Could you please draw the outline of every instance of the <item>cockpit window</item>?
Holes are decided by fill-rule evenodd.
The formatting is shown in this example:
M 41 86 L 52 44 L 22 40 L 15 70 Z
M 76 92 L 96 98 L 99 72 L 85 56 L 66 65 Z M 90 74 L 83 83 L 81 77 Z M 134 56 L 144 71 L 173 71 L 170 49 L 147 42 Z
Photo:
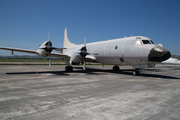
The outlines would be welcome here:
M 155 43 L 151 40 L 150 40 L 153 45 Z
M 135 43 L 135 45 L 142 45 L 142 44 L 141 40 L 137 40 Z
M 143 44 L 150 44 L 152 43 L 148 40 L 142 40 Z
M 144 45 L 149 44 L 153 44 L 155 43 L 151 40 L 136 40 L 134 44 L 135 45 Z

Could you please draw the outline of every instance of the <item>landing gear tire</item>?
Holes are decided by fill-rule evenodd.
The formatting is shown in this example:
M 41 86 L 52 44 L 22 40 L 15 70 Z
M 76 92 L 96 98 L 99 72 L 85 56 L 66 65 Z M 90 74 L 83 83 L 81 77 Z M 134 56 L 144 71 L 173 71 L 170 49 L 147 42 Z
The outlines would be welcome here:
M 66 72 L 72 72 L 73 71 L 73 67 L 71 66 L 66 66 L 65 69 Z
M 113 65 L 113 71 L 119 71 L 120 70 L 119 66 L 115 65 L 114 67 Z
M 139 73 L 140 75 L 139 70 L 136 70 L 132 71 L 132 74 L 135 76 L 139 75 Z

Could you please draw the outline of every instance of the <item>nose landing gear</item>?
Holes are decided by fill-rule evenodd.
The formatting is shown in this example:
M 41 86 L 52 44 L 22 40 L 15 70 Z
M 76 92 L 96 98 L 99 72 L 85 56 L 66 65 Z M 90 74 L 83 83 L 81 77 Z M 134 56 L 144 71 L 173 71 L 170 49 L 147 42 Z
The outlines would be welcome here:
M 132 71 L 132 73 L 134 76 L 138 76 L 140 73 L 138 69 L 136 69 Z

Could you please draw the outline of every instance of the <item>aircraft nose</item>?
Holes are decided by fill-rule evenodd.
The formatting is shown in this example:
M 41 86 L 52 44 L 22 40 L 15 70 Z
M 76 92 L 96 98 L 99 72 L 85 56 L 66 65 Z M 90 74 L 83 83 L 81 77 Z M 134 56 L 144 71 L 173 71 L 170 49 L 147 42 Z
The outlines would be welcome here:
M 171 53 L 166 49 L 162 47 L 158 46 L 155 46 L 155 47 L 151 49 L 149 54 L 148 57 L 148 61 L 157 62 L 161 62 L 166 60 L 170 58 L 171 57 Z

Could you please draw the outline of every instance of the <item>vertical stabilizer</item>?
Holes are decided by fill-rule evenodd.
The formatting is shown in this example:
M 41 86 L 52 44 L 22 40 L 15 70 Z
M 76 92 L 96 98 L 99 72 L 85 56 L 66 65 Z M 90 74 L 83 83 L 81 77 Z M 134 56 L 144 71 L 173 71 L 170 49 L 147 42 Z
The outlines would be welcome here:
M 67 32 L 67 28 L 65 28 L 64 35 L 64 43 L 63 48 L 67 48 L 73 46 L 77 45 L 75 44 L 74 44 L 69 41 Z

